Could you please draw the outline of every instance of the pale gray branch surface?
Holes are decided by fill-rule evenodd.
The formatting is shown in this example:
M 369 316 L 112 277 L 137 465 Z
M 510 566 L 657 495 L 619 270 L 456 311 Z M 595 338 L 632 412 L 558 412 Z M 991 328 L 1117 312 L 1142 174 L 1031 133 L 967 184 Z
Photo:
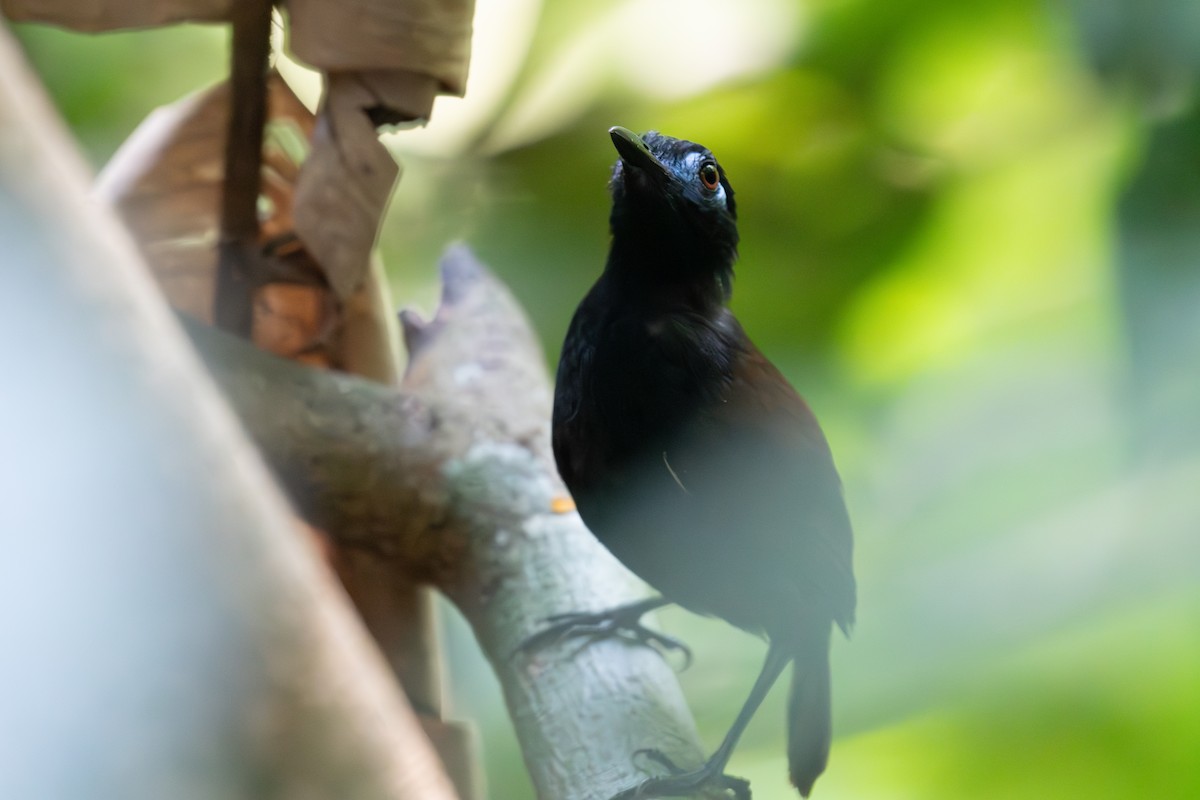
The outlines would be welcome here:
M 671 666 L 654 650 L 613 641 L 599 643 L 577 652 L 578 642 L 570 642 L 528 655 L 517 652 L 521 642 L 555 612 L 601 609 L 638 597 L 643 590 L 591 536 L 575 512 L 555 513 L 553 500 L 567 496 L 553 465 L 549 444 L 550 387 L 540 346 L 513 297 L 463 246 L 450 250 L 443 263 L 444 297 L 435 319 L 425 323 L 406 313 L 403 323 L 412 358 L 400 392 L 364 380 L 318 372 L 258 353 L 209 330 L 193 333 L 222 386 L 280 475 L 304 497 L 308 512 L 345 544 L 368 549 L 403 575 L 429 580 L 451 598 L 467 617 L 498 675 L 539 797 L 549 800 L 600 800 L 645 778 L 631 756 L 638 748 L 659 747 L 683 765 L 698 765 L 704 756 Z

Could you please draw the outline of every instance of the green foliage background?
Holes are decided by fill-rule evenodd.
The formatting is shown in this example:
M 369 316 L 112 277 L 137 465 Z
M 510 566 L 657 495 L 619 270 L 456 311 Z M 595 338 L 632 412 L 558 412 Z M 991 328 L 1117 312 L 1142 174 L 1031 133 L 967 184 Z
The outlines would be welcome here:
M 962 0 L 700 0 L 481 2 L 472 85 L 465 100 L 442 102 L 450 123 L 388 139 L 407 166 L 382 243 L 399 301 L 433 305 L 436 255 L 451 238 L 466 238 L 515 289 L 543 336 L 551 364 L 574 305 L 601 268 L 606 248 L 608 126 L 655 129 L 708 144 L 723 162 L 738 193 L 743 243 L 734 307 L 755 339 L 810 399 L 833 442 L 856 525 L 861 604 L 855 640 L 835 646 L 835 748 L 820 798 L 1200 798 L 1200 184 L 1200 5 L 1191 0 Z M 88 153 L 99 166 L 146 112 L 224 74 L 225 31 L 197 26 L 90 38 L 28 26 L 21 37 Z M 707 743 L 716 744 L 757 671 L 763 645 L 719 622 L 668 611 L 659 622 L 696 645 L 697 665 L 681 676 Z M 457 712 L 483 724 L 493 797 L 516 799 L 530 794 L 497 692 L 460 622 L 449 620 Z M 783 764 L 782 688 L 759 714 L 730 766 L 764 798 L 792 797 Z

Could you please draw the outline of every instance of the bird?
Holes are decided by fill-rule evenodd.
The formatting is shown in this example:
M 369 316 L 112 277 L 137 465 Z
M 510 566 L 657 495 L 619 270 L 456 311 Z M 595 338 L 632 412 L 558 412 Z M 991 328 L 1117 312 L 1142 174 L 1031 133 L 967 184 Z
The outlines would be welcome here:
M 622 631 L 671 647 L 681 643 L 643 628 L 639 620 L 650 609 L 669 604 L 721 619 L 768 640 L 767 655 L 747 700 L 721 744 L 701 768 L 685 771 L 656 749 L 642 751 L 668 771 L 619 794 L 618 799 L 676 795 L 716 784 L 748 799 L 749 783 L 724 772 L 738 739 L 772 685 L 791 663 L 791 690 L 787 708 L 787 751 L 790 780 L 804 798 L 827 765 L 831 739 L 829 648 L 834 624 L 847 636 L 854 622 L 856 602 L 851 523 L 830 448 L 811 408 L 750 339 L 729 307 L 739 240 L 734 192 L 722 165 L 705 146 L 652 131 L 640 136 L 618 125 L 608 132 L 619 156 L 611 175 L 610 249 L 602 273 L 577 307 L 560 352 L 552 417 L 552 446 L 557 468 L 586 526 L 620 561 L 662 595 L 602 612 L 559 614 L 544 633 L 598 636 Z

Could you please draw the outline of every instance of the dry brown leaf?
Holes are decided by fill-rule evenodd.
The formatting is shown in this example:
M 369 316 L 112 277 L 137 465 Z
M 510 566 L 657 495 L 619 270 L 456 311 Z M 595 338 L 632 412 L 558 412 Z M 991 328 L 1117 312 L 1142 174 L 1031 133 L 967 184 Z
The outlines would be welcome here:
M 379 317 L 382 281 L 373 272 L 371 255 L 399 168 L 376 137 L 379 124 L 428 119 L 438 93 L 463 94 L 469 60 L 474 0 L 289 0 L 286 6 L 291 50 L 301 59 L 327 73 L 326 90 L 315 135 L 311 117 L 279 77 L 272 76 L 270 118 L 297 122 L 312 149 L 302 168 L 293 150 L 273 146 L 270 127 L 264 147 L 263 197 L 272 211 L 261 220 L 264 243 L 298 238 L 340 300 L 351 311 L 362 338 L 378 340 L 394 322 L 387 313 Z M 173 307 L 202 319 L 212 321 L 218 212 L 222 182 L 228 89 L 223 85 L 158 110 L 128 140 L 101 175 L 97 191 L 126 219 Z M 184 20 L 227 21 L 233 0 L 0 0 L 0 9 L 11 19 L 47 22 L 87 31 L 156 26 Z M 376 346 L 362 364 L 380 377 L 394 375 L 396 358 L 388 346 Z
M 95 32 L 134 28 L 147 28 L 188 21 L 211 22 L 228 20 L 233 0 L 140 0 L 0 0 L 0 11 L 11 20 L 49 23 L 84 32 Z
M 288 0 L 289 48 L 299 59 L 327 74 L 327 85 L 312 155 L 305 166 L 297 188 L 296 231 L 324 268 L 336 292 L 343 300 L 362 285 L 380 222 L 399 170 L 377 140 L 375 128 L 380 124 L 429 119 L 435 97 L 440 93 L 463 94 L 469 62 L 474 0 L 344 0 L 335 4 L 324 0 Z
M 152 112 L 100 174 L 95 193 L 115 207 L 132 233 L 172 307 L 204 321 L 212 321 L 228 95 L 228 87 L 223 84 Z M 362 226 L 358 235 L 368 249 L 357 255 L 355 288 L 338 302 L 324 286 L 269 283 L 256 292 L 253 339 L 269 351 L 319 366 L 336 366 L 386 382 L 395 381 L 398 371 L 396 322 L 387 302 L 382 267 L 368 252 L 376 230 Z M 264 146 L 261 194 L 269 211 L 261 218 L 261 240 L 298 275 L 312 275 L 318 284 L 329 271 L 296 236 L 297 186 L 316 121 L 279 76 L 273 74 L 268 84 L 269 118 Z M 319 243 L 325 235 L 334 236 L 334 245 L 322 250 L 336 250 L 342 217 L 330 211 L 330 224 L 309 224 L 309 236 Z M 383 152 L 387 189 L 394 183 L 395 163 Z M 372 129 L 363 132 L 366 150 L 382 151 Z M 335 170 L 325 169 L 328 181 L 348 181 Z M 381 212 L 387 197 L 375 197 L 375 208 Z M 323 194 L 339 203 L 342 190 Z M 358 111 L 349 117 L 361 122 L 366 118 Z
M 429 119 L 434 99 L 440 93 L 463 94 L 469 60 L 474 0 L 346 0 L 334 4 L 323 0 L 288 0 L 289 46 L 296 57 L 327 74 L 326 90 L 312 154 L 301 175 L 297 189 L 296 219 L 298 235 L 324 268 L 338 296 L 345 299 L 362 285 L 380 222 L 399 170 L 378 141 L 375 129 L 380 124 Z
M 114 206 L 137 240 L 171 305 L 206 322 L 212 319 L 219 207 L 223 175 L 224 145 L 228 115 L 228 86 L 222 84 L 153 111 L 116 153 L 98 177 L 96 195 Z M 264 234 L 274 237 L 291 230 L 291 203 L 289 184 L 296 173 L 314 123 L 311 114 L 276 74 L 269 80 L 269 122 L 265 148 L 264 193 L 275 211 L 264 220 Z
M 364 110 L 379 104 L 367 77 L 359 73 L 330 75 L 328 88 L 312 143 L 312 151 L 302 168 L 296 188 L 296 232 L 323 268 L 335 292 L 344 299 L 362 286 L 383 214 L 399 172 L 399 166 L 379 141 L 375 126 Z
M 461 96 L 464 90 L 469 60 L 474 0 L 342 0 L 336 3 L 325 0 L 289 0 L 287 7 L 291 23 L 289 45 L 297 57 L 318 69 L 331 73 L 351 71 L 393 71 L 427 75 L 435 78 L 442 92 Z

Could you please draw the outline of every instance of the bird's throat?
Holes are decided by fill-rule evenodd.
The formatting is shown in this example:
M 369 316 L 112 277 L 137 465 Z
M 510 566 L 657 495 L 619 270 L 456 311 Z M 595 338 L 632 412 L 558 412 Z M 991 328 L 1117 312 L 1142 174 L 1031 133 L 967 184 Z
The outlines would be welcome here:
M 640 297 L 652 301 L 660 300 L 671 305 L 683 305 L 702 312 L 714 310 L 725 305 L 731 297 L 733 276 L 733 255 L 704 249 L 685 242 L 672 241 L 667 237 L 651 237 L 614 231 L 606 269 L 611 280 L 618 284 L 626 297 Z

